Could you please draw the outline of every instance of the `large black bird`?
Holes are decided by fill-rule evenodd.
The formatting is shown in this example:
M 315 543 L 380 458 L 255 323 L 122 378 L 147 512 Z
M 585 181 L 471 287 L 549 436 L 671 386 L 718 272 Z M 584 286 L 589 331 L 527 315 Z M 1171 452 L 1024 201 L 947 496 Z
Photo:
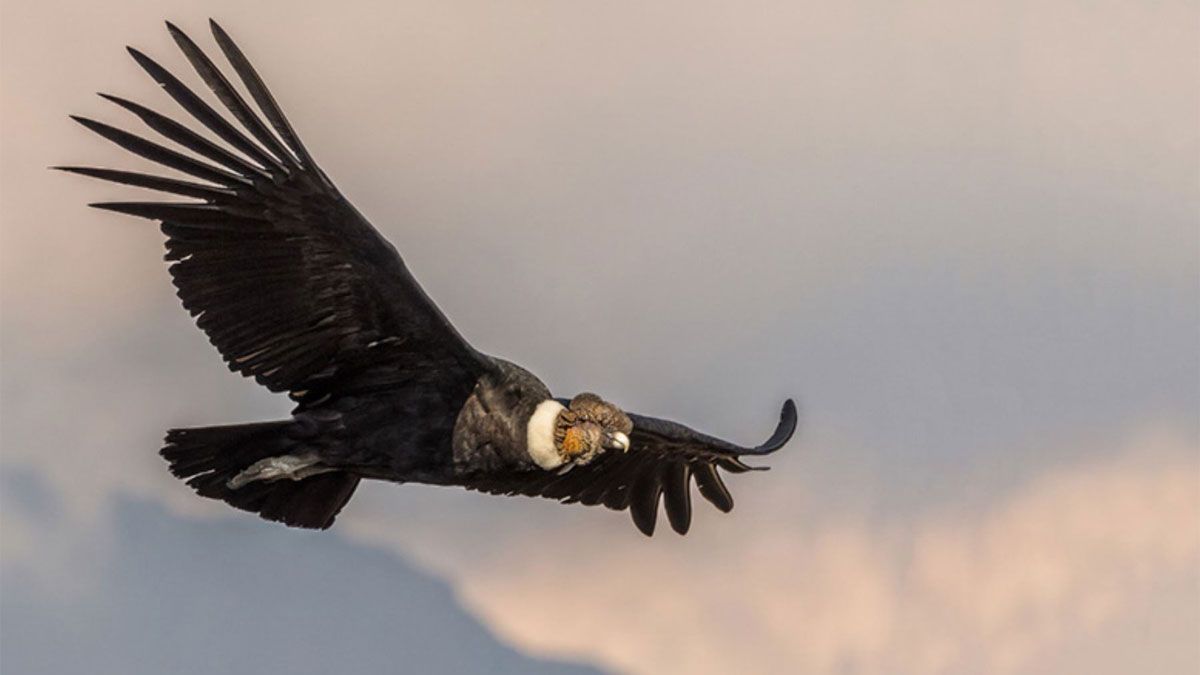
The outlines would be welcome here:
M 739 457 L 772 453 L 789 441 L 797 422 L 795 405 L 787 400 L 773 436 L 759 447 L 741 447 L 669 421 L 624 412 L 592 393 L 557 400 L 537 377 L 517 365 L 478 352 L 462 338 L 414 279 L 395 250 L 339 192 L 308 153 L 254 68 L 224 30 L 210 22 L 217 43 L 261 113 L 255 112 L 239 91 L 189 37 L 168 22 L 170 34 L 200 77 L 241 127 L 236 126 L 152 59 L 130 47 L 132 57 L 183 109 L 228 146 L 222 146 L 155 111 L 119 97 L 101 94 L 166 138 L 208 162 L 91 119 L 74 117 L 79 123 L 133 153 L 197 178 L 200 182 L 103 168 L 55 167 L 70 172 L 195 199 L 183 202 L 109 202 L 90 206 L 160 221 L 171 275 L 182 302 L 230 367 L 275 392 L 286 392 L 297 404 L 289 420 L 171 430 L 161 451 L 174 474 L 203 495 L 294 527 L 328 528 L 363 478 L 459 486 L 495 494 L 522 494 L 629 511 L 642 533 L 653 534 L 661 498 L 673 530 L 686 534 L 691 520 L 690 486 L 693 478 L 701 495 L 725 513 L 734 503 L 717 470 L 738 473 L 751 469 Z

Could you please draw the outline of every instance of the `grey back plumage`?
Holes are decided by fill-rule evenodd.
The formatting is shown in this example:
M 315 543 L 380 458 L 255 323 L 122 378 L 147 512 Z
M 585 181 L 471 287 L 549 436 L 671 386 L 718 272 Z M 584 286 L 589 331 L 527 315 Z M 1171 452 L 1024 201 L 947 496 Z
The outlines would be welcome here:
M 468 475 L 498 470 L 527 469 L 536 468 L 529 456 L 527 446 L 528 423 L 538 405 L 550 397 L 549 389 L 533 374 L 510 362 L 500 359 L 492 359 L 496 366 L 494 370 L 481 376 L 458 416 L 453 435 L 453 455 L 456 468 L 461 474 Z

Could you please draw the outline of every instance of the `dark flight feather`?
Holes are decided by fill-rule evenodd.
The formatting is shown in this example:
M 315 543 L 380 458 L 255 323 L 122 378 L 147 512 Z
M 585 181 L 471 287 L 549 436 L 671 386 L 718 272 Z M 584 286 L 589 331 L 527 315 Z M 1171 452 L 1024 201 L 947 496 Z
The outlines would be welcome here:
M 291 125 L 260 77 L 243 53 L 223 29 L 214 21 L 210 20 L 210 28 L 219 46 L 264 114 L 287 145 L 298 157 L 305 166 L 314 167 L 314 163 L 307 150 L 293 130 Z
M 53 169 L 101 179 L 117 183 L 150 189 L 214 202 L 226 197 L 232 197 L 234 193 L 223 188 L 170 178 L 126 171 L 85 167 L 65 166 L 57 166 Z
M 252 175 L 269 180 L 268 174 L 192 131 L 186 127 L 144 106 L 110 94 L 100 93 L 98 95 L 135 114 L 148 126 L 165 137 L 243 176 Z
M 198 74 L 219 99 L 234 116 L 251 134 L 271 152 L 281 159 L 290 159 L 290 155 L 264 125 L 262 121 L 251 109 L 222 73 L 200 48 L 184 33 L 171 23 L 167 22 L 167 27 L 172 37 Z M 261 152 L 261 159 L 265 165 L 272 164 L 279 169 L 285 168 L 277 159 Z M 260 151 L 255 147 L 252 152 L 259 153 Z M 247 145 L 253 146 L 249 141 L 245 141 Z
M 690 526 L 691 518 L 690 485 L 690 465 L 680 462 L 668 464 L 664 474 L 664 482 L 665 510 L 672 528 L 680 535 L 686 534 Z
M 727 513 L 733 509 L 734 504 L 732 496 L 716 469 L 712 464 L 700 464 L 694 468 L 694 474 L 700 494 L 720 511 Z
M 245 179 L 234 174 L 211 166 L 125 131 L 91 119 L 72 115 L 71 118 L 92 131 L 133 153 L 150 160 L 199 178 L 223 185 L 230 185 L 245 182 Z
M 201 99 L 177 78 L 152 59 L 136 49 L 130 47 L 126 50 L 142 68 L 183 108 L 199 122 L 237 149 L 260 162 L 264 168 L 274 165 L 281 171 L 287 171 L 276 162 L 272 162 L 270 157 L 210 106 Z

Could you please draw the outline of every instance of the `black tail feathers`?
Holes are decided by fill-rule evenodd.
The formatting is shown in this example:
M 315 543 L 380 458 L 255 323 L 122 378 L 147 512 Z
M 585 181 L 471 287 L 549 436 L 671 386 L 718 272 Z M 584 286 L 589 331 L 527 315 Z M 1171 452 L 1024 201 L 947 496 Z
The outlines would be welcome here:
M 170 430 L 160 453 L 169 463 L 172 474 L 184 480 L 202 496 L 221 500 L 237 508 L 259 514 L 262 518 L 283 523 L 289 526 L 317 529 L 327 529 L 352 495 L 359 481 L 359 477 L 343 472 L 324 473 L 299 480 L 254 481 L 236 489 L 228 487 L 228 481 L 259 460 L 288 453 L 297 443 L 287 433 L 293 421 L 279 421 L 236 425 Z

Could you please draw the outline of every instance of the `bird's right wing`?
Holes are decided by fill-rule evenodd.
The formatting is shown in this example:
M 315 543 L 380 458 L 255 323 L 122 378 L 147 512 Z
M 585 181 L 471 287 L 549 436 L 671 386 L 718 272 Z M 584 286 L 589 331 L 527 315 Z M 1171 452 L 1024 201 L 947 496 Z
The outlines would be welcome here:
M 207 162 L 97 121 L 75 117 L 81 124 L 133 153 L 204 181 L 199 183 L 168 177 L 89 167 L 58 167 L 76 173 L 195 199 L 188 202 L 112 202 L 92 206 L 160 221 L 167 238 L 167 258 L 180 299 L 232 368 L 275 391 L 289 391 L 301 401 L 347 379 L 379 381 L 433 371 L 468 388 L 489 363 L 462 338 L 417 283 L 393 247 L 344 198 L 314 162 L 251 64 L 218 24 L 210 24 L 217 42 L 262 114 L 257 113 L 193 41 L 168 22 L 170 33 L 195 70 L 242 128 L 237 127 L 149 57 L 131 48 L 133 58 L 180 106 L 231 150 L 146 107 L 114 96 L 102 96 L 129 111 L 166 138 Z
M 694 479 L 700 495 L 724 513 L 733 509 L 733 499 L 717 470 L 739 473 L 766 467 L 750 467 L 740 457 L 767 455 L 780 449 L 789 441 L 797 426 L 798 416 L 794 401 L 784 402 L 777 428 L 768 440 L 756 447 L 744 447 L 696 431 L 677 422 L 629 413 L 633 425 L 628 452 L 607 451 L 587 465 L 574 467 L 565 472 L 538 470 L 510 470 L 466 476 L 463 483 L 466 488 L 496 494 L 537 496 L 586 505 L 602 505 L 615 510 L 629 510 L 636 527 L 648 536 L 654 533 L 660 502 L 664 501 L 669 523 L 676 532 L 685 535 L 690 526 L 692 514 L 690 489 Z

